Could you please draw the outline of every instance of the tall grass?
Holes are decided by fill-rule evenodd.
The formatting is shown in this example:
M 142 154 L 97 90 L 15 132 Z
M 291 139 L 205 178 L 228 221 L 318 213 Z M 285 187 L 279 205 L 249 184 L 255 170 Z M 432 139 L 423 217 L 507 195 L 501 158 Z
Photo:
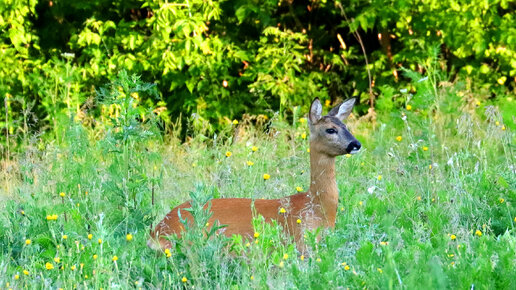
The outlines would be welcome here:
M 237 236 L 225 238 L 202 227 L 208 215 L 200 206 L 209 198 L 227 197 L 276 198 L 295 193 L 297 187 L 307 188 L 309 183 L 308 128 L 305 119 L 296 117 L 291 125 L 272 119 L 266 127 L 256 127 L 251 118 L 228 124 L 226 130 L 209 139 L 199 132 L 182 144 L 173 132 L 164 141 L 157 132 L 158 124 L 152 113 L 142 110 L 137 103 L 137 94 L 152 93 L 152 87 L 139 84 L 137 79 L 123 76 L 100 93 L 105 106 L 113 106 L 111 117 L 100 120 L 94 129 L 72 119 L 68 122 L 62 143 L 30 144 L 1 172 L 3 205 L 0 214 L 0 288 L 184 288 L 338 288 L 516 288 L 516 208 L 516 171 L 514 159 L 514 124 L 505 124 L 497 107 L 475 103 L 474 94 L 459 84 L 448 85 L 415 77 L 417 94 L 396 93 L 393 98 L 406 104 L 405 109 L 379 115 L 376 124 L 353 117 L 347 122 L 364 146 L 360 154 L 337 159 L 337 180 L 340 192 L 339 210 L 335 229 L 320 231 L 321 241 L 316 242 L 317 233 L 306 235 L 309 253 L 300 257 L 292 243 L 277 226 L 266 224 L 257 216 L 254 227 L 259 236 L 250 240 Z M 157 254 L 146 247 L 147 233 L 171 208 L 190 198 L 197 202 L 192 211 L 199 221 L 170 253 Z

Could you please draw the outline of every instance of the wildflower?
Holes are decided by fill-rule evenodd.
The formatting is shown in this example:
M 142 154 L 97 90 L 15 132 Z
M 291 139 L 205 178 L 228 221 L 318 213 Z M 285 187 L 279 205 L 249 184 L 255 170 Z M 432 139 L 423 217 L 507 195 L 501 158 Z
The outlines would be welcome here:
M 456 235 L 452 234 L 451 236 L 450 234 L 450 239 L 453 240 L 457 239 L 456 238 Z
M 475 235 L 476 235 L 480 237 L 482 236 L 482 232 L 480 230 L 476 230 Z
M 225 156 L 228 157 L 232 156 L 232 152 L 228 151 L 226 151 Z
M 302 220 L 301 222 L 301 219 L 297 219 L 296 222 L 297 224 L 301 224 Z
M 321 260 L 322 259 L 318 258 L 317 257 L 316 262 L 321 262 Z
M 25 215 L 25 214 L 24 210 L 22 210 L 19 212 L 23 215 Z
M 245 245 L 246 247 L 250 247 L 250 243 L 248 241 Z
M 50 221 L 53 220 L 55 220 L 53 221 L 57 220 L 58 216 L 57 214 L 52 214 L 54 215 L 48 215 L 47 214 L 46 219 Z
M 501 129 L 504 131 L 506 130 L 506 128 L 504 124 Z
M 283 207 L 281 208 L 280 208 L 279 212 L 283 214 L 284 213 L 286 213 L 286 211 Z
M 480 106 L 481 102 L 479 101 L 477 101 L 476 104 L 478 106 Z
M 95 255 L 94 253 L 93 258 L 95 261 L 98 257 L 98 255 L 96 254 Z
M 429 148 L 427 146 L 423 146 L 422 150 L 423 148 L 423 151 L 428 151 Z
M 361 201 L 359 201 L 359 205 L 362 206 L 363 204 L 363 202 Z
M 31 245 L 31 243 L 32 243 L 30 239 L 26 239 L 25 242 L 26 245 Z
M 307 152 L 310 153 L 310 148 L 307 148 Z
M 30 274 L 28 270 L 23 270 L 23 274 L 27 276 Z
M 287 260 L 289 256 L 286 252 L 283 257 L 284 260 Z
M 171 257 L 171 253 L 170 249 L 166 248 L 164 252 L 167 258 Z
M 233 125 L 237 125 L 239 122 L 239 121 L 235 119 L 235 120 L 232 121 Z
M 48 270 L 50 270 L 54 269 L 54 268 L 53 264 L 52 264 L 48 262 L 45 264 L 45 268 Z
M 302 139 L 306 139 L 307 138 L 307 134 L 306 133 L 302 133 L 301 136 Z
M 495 123 L 496 126 L 499 126 L 500 124 L 499 120 L 498 122 L 497 120 Z
M 345 265 L 347 266 L 344 266 L 344 268 L 346 271 L 350 270 L 350 269 L 349 265 Z
M 113 256 L 112 261 L 115 262 L 119 259 L 118 258 L 115 254 L 115 256 Z
M 377 179 L 380 181 L 381 181 L 383 177 L 381 176 L 383 175 L 378 175 Z
M 258 151 L 258 147 L 256 146 L 252 146 L 251 150 L 254 152 Z
M 331 102 L 331 100 L 325 100 L 325 106 L 328 107 L 330 106 Z
M 222 85 L 225 89 L 226 88 L 228 87 L 228 81 L 227 80 L 223 80 Z
M 20 276 L 17 274 L 14 276 L 15 281 L 16 280 L 18 280 Z
M 126 236 L 126 240 L 129 241 L 131 241 L 133 239 L 133 235 L 130 233 L 129 232 Z
M 181 280 L 184 284 L 185 283 L 189 280 L 187 278 L 183 276 Z
M 74 265 L 72 265 L 71 268 L 72 271 L 75 271 L 76 270 L 76 266 Z
M 344 266 L 348 264 L 346 262 L 342 262 L 341 265 Z
M 246 162 L 248 166 L 253 166 L 254 164 L 254 162 L 250 161 L 248 161 Z
M 345 154 L 345 157 L 350 158 L 351 156 L 351 154 Z
M 406 110 L 410 111 L 412 108 L 412 106 L 411 105 L 407 105 L 406 108 Z
M 284 262 L 282 261 L 279 263 L 279 267 L 282 268 L 284 267 Z
M 359 165 L 364 166 L 365 164 L 365 162 L 361 162 L 361 164 Z
M 266 173 L 264 174 L 263 175 L 263 179 L 266 180 L 270 179 L 270 175 Z
M 98 241 L 99 244 L 102 244 L 103 240 L 102 242 L 102 239 L 99 238 Z
M 306 122 L 306 119 L 305 118 L 301 118 L 300 117 L 299 122 L 302 124 Z
M 254 276 L 252 274 L 250 277 L 251 280 L 254 280 Z
M 210 223 L 208 221 L 205 225 L 205 227 L 209 227 Z
M 60 263 L 60 258 L 59 257 L 55 257 L 54 260 L 56 263 Z
M 385 246 L 389 244 L 389 243 L 385 241 L 381 241 L 380 244 L 380 245 Z
M 90 235 L 89 233 L 87 237 L 90 241 L 91 240 L 93 236 L 90 232 Z
M 260 235 L 260 233 L 256 232 L 254 234 L 255 239 L 256 237 L 257 239 Z
M 66 240 L 68 237 L 66 234 L 64 235 L 62 235 L 62 239 Z
M 500 198 L 499 201 L 500 203 L 504 203 L 505 199 L 504 201 L 504 198 Z
M 419 202 L 420 201 L 422 200 L 421 196 L 417 196 L 416 198 Z
M 302 192 L 303 190 L 303 188 L 299 186 L 297 186 L 296 189 L 297 192 Z
M 59 195 L 64 198 L 66 195 L 64 192 L 60 192 L 60 194 Z
M 397 136 L 396 139 L 399 143 L 400 142 L 402 141 L 402 136 Z
M 377 268 L 377 270 L 380 274 L 384 272 L 383 271 L 381 268 Z
M 304 255 L 301 255 L 300 258 L 301 261 L 304 261 L 304 257 L 305 259 Z

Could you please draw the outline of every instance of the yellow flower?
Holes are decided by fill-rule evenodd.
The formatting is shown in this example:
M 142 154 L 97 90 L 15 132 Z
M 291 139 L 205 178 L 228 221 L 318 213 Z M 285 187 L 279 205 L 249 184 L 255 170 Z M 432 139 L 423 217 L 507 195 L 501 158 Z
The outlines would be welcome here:
M 87 237 L 90 241 L 91 240 L 93 236 L 90 232 L 90 235 L 89 233 Z
M 187 278 L 183 276 L 181 280 L 184 284 L 185 283 L 189 280 Z
M 398 142 L 402 141 L 402 136 L 397 136 L 396 139 Z
M 381 241 L 380 244 L 380 245 L 385 246 L 389 244 L 389 243 L 385 241 Z
M 25 275 L 29 275 L 30 274 L 28 270 L 23 270 L 23 274 Z
M 284 260 L 287 260 L 289 256 L 286 252 L 283 257 Z
M 285 262 L 281 261 L 278 266 L 281 268 L 285 267 L 284 266 L 284 263 Z
M 347 266 L 344 266 L 344 268 L 346 271 L 350 270 L 350 269 L 349 265 L 345 265 Z
M 247 165 L 250 166 L 254 165 L 254 162 L 250 161 L 247 161 Z
M 62 239 L 66 240 L 68 237 L 67 235 L 62 235 Z
M 233 119 L 233 123 L 232 121 L 233 125 L 237 125 L 239 122 L 239 121 L 235 119 L 234 121 Z
M 297 192 L 302 192 L 303 190 L 303 188 L 299 186 L 297 186 L 296 189 Z
M 254 276 L 250 276 L 250 279 L 253 280 L 254 280 Z
M 32 243 L 30 239 L 26 239 L 25 242 L 26 245 L 31 245 L 31 243 Z
M 499 120 L 498 122 L 497 120 L 495 123 L 496 126 L 499 126 L 500 124 Z
M 15 281 L 16 280 L 18 280 L 20 276 L 17 274 L 14 276 Z
M 299 118 L 299 122 L 302 124 L 306 122 L 306 119 L 304 118 Z
M 423 151 L 428 151 L 429 148 L 427 146 L 423 146 L 422 150 L 423 148 Z
M 115 262 L 119 259 L 118 258 L 115 254 L 115 256 L 113 256 L 112 261 Z
M 384 272 L 383 271 L 381 268 L 377 268 L 377 270 L 380 274 Z
M 52 264 L 48 262 L 45 264 L 45 268 L 48 270 L 50 270 L 54 269 L 54 268 L 53 264 Z
M 98 241 L 99 244 L 102 244 L 103 240 L 102 242 L 102 239 L 99 238 Z
M 350 154 L 345 154 L 346 157 L 349 158 L 353 155 Z
M 301 261 L 304 261 L 304 257 L 305 259 L 304 255 L 301 255 L 300 258 Z
M 422 197 L 421 199 L 421 196 L 417 196 L 416 199 L 419 201 L 421 201 Z
M 505 201 L 504 198 L 500 198 L 499 201 L 501 203 L 503 203 Z
M 307 148 L 307 152 L 310 153 L 310 148 Z
M 258 151 L 258 147 L 256 146 L 252 146 L 251 150 L 254 152 Z
M 270 175 L 266 173 L 264 174 L 263 175 L 263 179 L 266 180 L 270 179 Z
M 256 237 L 257 239 L 260 235 L 260 233 L 256 232 L 254 234 L 255 239 Z
M 58 263 L 60 262 L 60 258 L 59 257 L 55 257 L 54 260 L 57 264 Z
M 383 175 L 378 175 L 377 179 L 380 181 L 381 181 L 383 177 L 381 176 Z
M 171 253 L 170 249 L 166 248 L 164 252 L 167 258 L 171 257 Z
M 302 220 L 301 222 L 301 219 L 297 219 L 296 222 L 297 224 L 301 224 Z
M 450 239 L 453 240 L 457 239 L 456 238 L 456 235 L 452 234 L 451 236 L 450 234 Z
M 322 259 L 318 258 L 317 257 L 316 262 L 321 262 L 321 260 Z
M 94 253 L 93 258 L 95 261 L 98 257 L 98 255 L 96 254 L 95 255 Z
M 307 134 L 306 133 L 302 133 L 301 136 L 302 139 L 306 139 L 307 138 Z
M 331 100 L 325 100 L 325 106 L 328 107 L 330 106 L 331 102 Z
M 75 271 L 76 270 L 76 266 L 74 265 L 72 265 L 71 268 L 72 271 Z
M 48 215 L 47 214 L 46 219 L 50 221 L 51 220 L 57 220 L 58 216 L 57 214 L 52 214 L 54 215 Z
M 130 233 L 129 232 L 126 236 L 126 240 L 129 241 L 131 241 L 133 239 L 133 235 Z
M 286 211 L 283 207 L 281 208 L 280 208 L 279 212 L 282 213 L 286 213 Z
M 363 204 L 363 202 L 361 201 L 359 201 L 359 205 L 362 206 Z
M 232 154 L 232 152 L 228 151 L 226 151 L 225 155 L 226 157 L 230 157 Z
M 25 215 L 25 214 L 24 210 L 22 210 L 19 212 L 23 215 Z
M 406 110 L 410 111 L 412 108 L 412 106 L 411 105 L 407 105 L 406 108 Z
M 63 192 L 59 192 L 61 193 L 59 194 L 61 197 L 65 197 L 67 195 Z
M 250 243 L 248 241 L 245 245 L 246 247 L 250 247 Z
M 504 131 L 506 130 L 506 128 L 504 124 L 501 129 Z
M 478 237 L 482 236 L 482 232 L 480 230 L 476 230 L 475 235 L 480 236 Z

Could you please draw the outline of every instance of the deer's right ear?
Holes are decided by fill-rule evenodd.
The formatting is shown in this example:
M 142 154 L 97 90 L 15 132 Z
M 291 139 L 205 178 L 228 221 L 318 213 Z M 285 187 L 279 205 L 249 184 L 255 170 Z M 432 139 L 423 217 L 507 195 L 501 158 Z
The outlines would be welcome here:
M 321 119 L 322 111 L 322 106 L 320 100 L 317 98 L 315 98 L 312 103 L 310 109 L 309 116 L 309 120 L 311 124 L 314 124 Z

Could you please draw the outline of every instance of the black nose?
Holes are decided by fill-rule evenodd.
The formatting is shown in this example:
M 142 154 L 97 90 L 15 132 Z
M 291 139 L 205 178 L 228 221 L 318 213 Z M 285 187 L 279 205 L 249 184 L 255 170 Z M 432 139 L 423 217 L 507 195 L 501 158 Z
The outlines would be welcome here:
M 346 149 L 348 153 L 356 152 L 361 148 L 361 144 L 358 140 L 354 140 L 356 141 L 353 141 L 348 145 Z

